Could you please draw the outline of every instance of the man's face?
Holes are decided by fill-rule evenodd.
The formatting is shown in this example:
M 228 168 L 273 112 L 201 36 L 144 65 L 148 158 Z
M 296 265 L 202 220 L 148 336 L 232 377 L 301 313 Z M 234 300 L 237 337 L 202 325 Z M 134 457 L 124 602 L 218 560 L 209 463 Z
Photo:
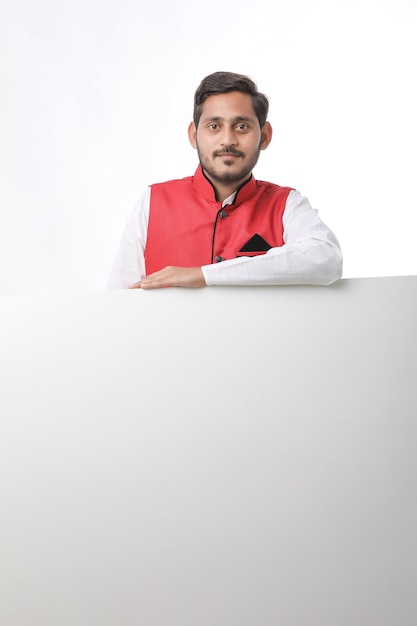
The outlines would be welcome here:
M 247 179 L 257 162 L 260 150 L 266 148 L 270 141 L 273 130 L 267 122 L 262 130 L 253 108 L 251 96 L 240 92 L 231 92 L 223 94 L 211 96 L 204 102 L 201 116 L 197 130 L 192 123 L 189 129 L 190 142 L 198 151 L 199 159 L 204 172 L 215 186 L 231 186 L 234 190 Z

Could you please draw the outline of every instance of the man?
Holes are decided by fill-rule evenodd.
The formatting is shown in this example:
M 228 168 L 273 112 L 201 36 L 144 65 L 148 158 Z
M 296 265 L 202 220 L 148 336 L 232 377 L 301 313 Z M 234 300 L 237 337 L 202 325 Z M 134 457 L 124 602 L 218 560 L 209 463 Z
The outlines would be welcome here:
M 134 209 L 126 226 L 109 282 L 109 288 L 136 288 L 147 289 L 176 286 L 201 287 L 208 285 L 230 285 L 331 284 L 342 276 L 342 255 L 336 236 L 319 218 L 307 199 L 294 189 L 256 180 L 251 173 L 261 152 L 269 146 L 273 130 L 267 119 L 268 101 L 249 77 L 229 72 L 217 72 L 204 78 L 195 93 L 193 119 L 188 128 L 189 142 L 197 150 L 200 163 L 193 177 L 151 185 L 145 192 Z

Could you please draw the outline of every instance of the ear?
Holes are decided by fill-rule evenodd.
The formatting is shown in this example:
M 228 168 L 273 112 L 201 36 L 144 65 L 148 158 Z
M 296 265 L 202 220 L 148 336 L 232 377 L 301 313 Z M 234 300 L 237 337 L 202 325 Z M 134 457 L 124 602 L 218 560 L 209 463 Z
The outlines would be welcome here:
M 261 150 L 262 150 L 266 149 L 269 145 L 272 139 L 272 133 L 273 133 L 271 124 L 268 122 L 266 122 L 263 127 L 261 131 Z
M 188 131 L 188 137 L 191 145 L 195 150 L 197 147 L 197 142 L 196 140 L 197 130 L 193 121 L 189 124 Z

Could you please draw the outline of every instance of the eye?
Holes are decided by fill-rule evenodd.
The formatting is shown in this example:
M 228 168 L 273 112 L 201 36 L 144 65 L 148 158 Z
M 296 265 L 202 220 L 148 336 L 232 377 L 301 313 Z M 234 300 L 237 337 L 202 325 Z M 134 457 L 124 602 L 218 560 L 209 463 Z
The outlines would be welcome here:
M 249 128 L 248 124 L 244 123 L 239 123 L 236 127 L 236 129 L 240 131 L 245 132 L 249 130 Z
M 218 130 L 219 126 L 217 123 L 213 122 L 208 125 L 208 127 L 209 129 L 214 130 Z

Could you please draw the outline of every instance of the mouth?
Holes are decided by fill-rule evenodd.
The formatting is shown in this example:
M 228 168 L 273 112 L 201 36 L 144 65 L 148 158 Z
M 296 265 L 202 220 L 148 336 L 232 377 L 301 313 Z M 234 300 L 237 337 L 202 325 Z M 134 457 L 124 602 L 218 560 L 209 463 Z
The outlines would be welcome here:
M 222 161 L 226 163 L 230 163 L 236 160 L 239 158 L 234 155 L 220 155 L 219 157 Z

